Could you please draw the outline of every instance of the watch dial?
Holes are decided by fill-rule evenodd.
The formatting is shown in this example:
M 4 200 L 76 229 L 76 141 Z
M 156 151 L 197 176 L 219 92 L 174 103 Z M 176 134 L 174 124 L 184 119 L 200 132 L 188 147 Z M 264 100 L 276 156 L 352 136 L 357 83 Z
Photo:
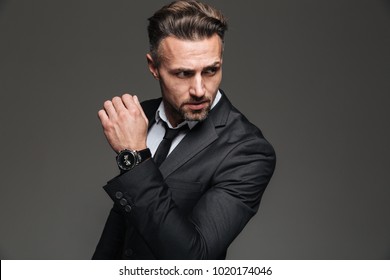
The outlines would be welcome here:
M 128 170 L 134 167 L 135 163 L 135 158 L 133 154 L 129 151 L 125 151 L 127 152 L 123 152 L 119 155 L 118 162 L 119 167 L 124 170 Z
M 131 161 L 129 160 L 129 156 L 127 153 L 125 156 L 124 154 L 123 160 L 123 164 L 126 166 L 131 166 Z

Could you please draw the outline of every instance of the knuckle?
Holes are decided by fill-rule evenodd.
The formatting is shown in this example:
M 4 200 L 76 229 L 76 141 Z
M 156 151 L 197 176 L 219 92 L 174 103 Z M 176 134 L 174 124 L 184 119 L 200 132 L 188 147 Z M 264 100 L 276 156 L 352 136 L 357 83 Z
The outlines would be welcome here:
M 105 121 L 107 122 L 103 122 L 102 124 L 105 132 L 109 132 L 113 130 L 114 129 L 114 125 L 113 122 L 109 121 Z
M 132 107 L 128 108 L 128 110 L 130 114 L 135 116 L 139 116 L 140 112 L 139 112 L 138 108 L 134 107 L 136 106 L 130 106 Z
M 118 117 L 121 119 L 127 119 L 128 117 L 128 112 L 125 110 L 122 110 L 118 111 Z

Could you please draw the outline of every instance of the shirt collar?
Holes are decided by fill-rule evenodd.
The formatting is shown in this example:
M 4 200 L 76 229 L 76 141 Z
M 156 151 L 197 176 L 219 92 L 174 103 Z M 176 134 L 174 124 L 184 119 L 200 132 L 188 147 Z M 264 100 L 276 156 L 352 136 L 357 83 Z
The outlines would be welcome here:
M 171 125 L 167 118 L 165 110 L 163 103 L 163 101 L 162 100 L 156 112 L 155 119 L 158 124 L 161 120 L 168 124 L 168 127 L 171 128 L 173 127 Z M 189 129 L 191 129 L 200 121 L 183 121 L 183 122 L 179 124 L 176 128 L 179 128 L 186 124 L 188 125 Z M 217 94 L 212 104 L 211 109 L 213 109 L 217 104 L 221 98 L 222 96 L 221 92 L 218 90 Z

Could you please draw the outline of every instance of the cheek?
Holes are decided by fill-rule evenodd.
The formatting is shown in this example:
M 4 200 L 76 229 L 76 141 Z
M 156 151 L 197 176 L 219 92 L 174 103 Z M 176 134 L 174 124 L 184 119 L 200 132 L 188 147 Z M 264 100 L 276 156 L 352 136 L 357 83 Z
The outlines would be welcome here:
M 209 92 L 213 92 L 217 90 L 219 88 L 222 78 L 222 74 L 218 74 L 216 75 L 206 80 L 205 79 L 205 84 L 206 88 Z
M 164 83 L 162 84 L 163 88 L 163 91 L 164 99 L 168 100 L 171 104 L 172 105 L 177 108 L 181 105 L 182 102 L 188 98 L 188 87 L 185 83 L 181 82 L 172 82 L 171 80 L 171 83 Z
M 182 80 L 176 79 L 168 74 L 167 73 L 163 73 L 161 76 L 161 82 L 163 86 L 164 90 L 172 95 L 177 95 L 180 93 L 184 92 L 187 86 Z

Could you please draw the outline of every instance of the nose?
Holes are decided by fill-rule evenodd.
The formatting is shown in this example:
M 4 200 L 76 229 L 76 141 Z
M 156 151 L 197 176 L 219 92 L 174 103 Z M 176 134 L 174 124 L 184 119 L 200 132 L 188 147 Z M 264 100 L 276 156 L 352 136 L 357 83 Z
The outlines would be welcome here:
M 192 83 L 190 89 L 190 95 L 194 97 L 199 98 L 203 97 L 205 94 L 205 87 L 203 82 L 203 78 L 201 74 L 197 75 L 195 75 L 192 80 Z

